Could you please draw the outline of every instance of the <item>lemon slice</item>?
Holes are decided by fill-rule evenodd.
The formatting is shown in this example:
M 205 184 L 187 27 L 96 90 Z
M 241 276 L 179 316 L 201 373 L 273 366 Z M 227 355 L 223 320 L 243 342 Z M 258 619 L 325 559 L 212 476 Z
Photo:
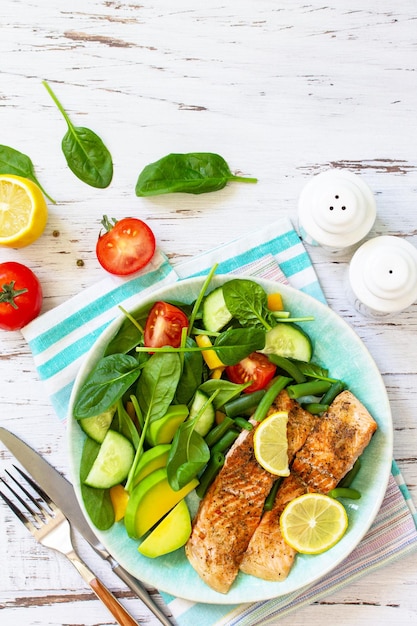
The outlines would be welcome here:
M 255 431 L 254 436 L 254 451 L 255 457 L 259 464 L 270 473 L 279 476 L 289 476 L 287 430 L 288 412 L 284 411 L 280 411 L 270 415 L 262 421 Z
M 344 506 L 338 501 L 328 496 L 316 493 L 308 493 L 294 499 L 287 505 L 280 517 L 280 527 L 284 541 L 298 552 L 306 554 L 319 554 L 327 550 L 336 544 L 344 534 L 348 525 L 348 518 Z
M 48 214 L 47 206 L 41 190 L 33 181 L 19 176 L 11 175 L 0 175 L 0 245 L 10 247 L 18 248 L 26 246 L 34 242 L 43 232 L 47 222 Z

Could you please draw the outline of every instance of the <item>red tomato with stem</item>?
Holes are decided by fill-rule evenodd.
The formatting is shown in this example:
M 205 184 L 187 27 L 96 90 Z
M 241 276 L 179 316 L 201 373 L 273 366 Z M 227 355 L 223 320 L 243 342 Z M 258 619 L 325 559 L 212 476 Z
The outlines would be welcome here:
M 42 289 L 39 281 L 35 274 L 26 266 L 17 262 L 5 262 L 0 264 L 0 328 L 8 331 L 20 329 L 34 319 L 40 312 L 43 298 Z
M 179 347 L 181 342 L 182 329 L 189 327 L 189 320 L 183 311 L 177 307 L 166 302 L 158 301 L 153 306 L 148 315 L 144 332 L 144 345 L 153 348 L 166 346 Z
M 265 355 L 257 352 L 253 352 L 247 357 L 235 365 L 226 367 L 225 372 L 230 381 L 237 384 L 244 384 L 253 381 L 251 385 L 244 390 L 245 393 L 250 393 L 265 388 L 275 375 L 276 367 Z
M 99 262 L 107 272 L 117 275 L 129 275 L 137 272 L 148 264 L 154 254 L 156 245 L 154 233 L 145 222 L 136 218 L 125 218 L 118 221 L 114 219 L 110 221 L 105 215 L 101 221 L 107 232 L 99 236 L 96 246 L 96 254 Z

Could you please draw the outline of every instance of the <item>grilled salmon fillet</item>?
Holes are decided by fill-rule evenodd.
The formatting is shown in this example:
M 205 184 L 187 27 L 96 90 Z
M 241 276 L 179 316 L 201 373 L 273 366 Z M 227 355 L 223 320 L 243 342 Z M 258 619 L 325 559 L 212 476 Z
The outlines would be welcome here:
M 255 427 L 252 431 L 243 431 L 235 442 L 226 457 L 225 464 L 201 503 L 193 524 L 192 534 L 186 546 L 186 554 L 191 564 L 205 582 L 214 589 L 222 593 L 227 592 L 238 573 L 241 560 L 246 551 L 249 542 L 261 519 L 265 500 L 276 478 L 260 466 L 254 457 L 253 446 L 253 436 L 257 423 L 253 423 Z M 286 409 L 290 413 L 287 426 L 290 459 L 300 449 L 317 418 L 303 410 L 298 403 L 290 399 L 287 392 L 283 390 L 277 397 L 267 414 Z
M 272 510 L 265 512 L 249 543 L 248 547 L 240 566 L 242 572 L 267 580 L 283 579 L 281 572 L 283 568 L 281 563 L 277 574 L 273 565 L 275 556 L 279 555 L 284 562 L 286 571 L 290 571 L 295 555 L 295 551 L 285 544 L 281 536 L 270 532 L 278 525 L 280 516 L 287 503 L 299 495 L 305 494 L 305 484 L 291 473 L 279 490 L 279 497 Z M 277 397 L 275 404 L 277 410 L 283 410 L 288 412 L 287 432 L 288 446 L 288 458 L 290 465 L 296 454 L 303 446 L 312 430 L 320 419 L 302 408 L 296 400 L 290 399 L 285 388 Z M 272 560 L 264 558 L 270 554 Z M 273 554 L 271 542 L 274 542 Z
M 261 519 L 265 499 L 270 491 L 275 477 L 260 466 L 256 461 L 253 450 L 253 435 L 256 428 L 250 431 L 244 430 L 238 437 L 226 456 L 225 463 L 201 502 L 193 523 L 192 533 L 185 547 L 186 554 L 190 563 L 204 581 L 212 588 L 221 593 L 227 593 L 238 573 L 241 560 L 247 548 L 250 539 Z
M 367 410 L 351 392 L 345 391 L 338 395 L 326 413 L 317 421 L 315 426 L 306 439 L 305 443 L 297 453 L 292 464 L 290 477 L 285 478 L 279 490 L 272 510 L 265 513 L 259 526 L 252 538 L 241 564 L 242 571 L 260 578 L 273 581 L 281 581 L 286 578 L 292 566 L 296 553 L 292 548 L 285 543 L 280 532 L 279 519 L 282 512 L 288 502 L 304 493 L 311 492 L 327 493 L 336 486 L 351 468 L 368 444 L 377 427 L 376 423 Z

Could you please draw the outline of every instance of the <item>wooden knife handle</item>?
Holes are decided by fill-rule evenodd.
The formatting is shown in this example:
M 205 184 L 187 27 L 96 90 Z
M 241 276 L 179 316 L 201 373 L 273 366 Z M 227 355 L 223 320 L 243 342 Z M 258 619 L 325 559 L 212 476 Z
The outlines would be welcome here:
M 120 626 L 138 626 L 138 622 L 133 618 L 98 578 L 95 578 L 89 581 L 90 587 L 111 613 Z

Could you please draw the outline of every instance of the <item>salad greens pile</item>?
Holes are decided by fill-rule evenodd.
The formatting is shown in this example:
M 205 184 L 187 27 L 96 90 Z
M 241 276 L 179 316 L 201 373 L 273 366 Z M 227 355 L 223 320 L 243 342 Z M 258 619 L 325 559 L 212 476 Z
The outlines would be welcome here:
M 208 311 L 214 267 L 203 285 L 196 301 L 192 303 L 172 303 L 168 305 L 179 309 L 187 322 L 179 331 L 179 342 L 175 345 L 145 345 L 144 338 L 149 320 L 151 306 L 132 316 L 125 311 L 125 318 L 106 350 L 81 387 L 75 401 L 73 415 L 87 434 L 81 462 L 82 492 L 86 508 L 94 524 L 102 529 L 108 528 L 115 522 L 107 489 L 84 483 L 99 453 L 104 435 L 109 431 L 116 431 L 129 441 L 133 449 L 133 462 L 126 468 L 124 488 L 131 495 L 138 487 L 137 479 L 143 455 L 155 445 L 155 431 L 169 431 L 170 419 L 183 414 L 168 440 L 158 441 L 169 446 L 166 470 L 170 488 L 175 491 L 182 489 L 194 479 L 198 480 L 197 494 L 202 497 L 224 461 L 225 454 L 242 429 L 253 429 L 250 416 L 259 421 L 263 419 L 280 390 L 286 387 L 290 397 L 301 398 L 312 412 L 322 413 L 344 386 L 343 382 L 330 378 L 326 369 L 311 361 L 313 347 L 309 336 L 294 321 L 311 321 L 312 317 L 292 318 L 288 312 L 269 310 L 267 293 L 257 282 L 247 279 L 231 279 L 217 289 L 223 305 L 221 314 L 229 320 L 218 330 L 207 329 L 203 321 L 210 318 L 215 327 L 217 310 Z M 236 380 L 236 372 L 241 373 L 243 365 L 258 366 L 258 359 L 262 359 L 262 368 Z M 210 369 L 205 358 L 213 351 L 222 364 L 222 368 Z M 210 337 L 209 345 L 199 346 L 198 337 Z M 276 334 L 279 329 L 279 342 L 271 343 L 270 336 Z M 308 360 L 299 360 L 299 354 L 308 355 Z M 253 383 L 259 373 L 258 385 Z M 264 366 L 269 376 L 264 377 Z

